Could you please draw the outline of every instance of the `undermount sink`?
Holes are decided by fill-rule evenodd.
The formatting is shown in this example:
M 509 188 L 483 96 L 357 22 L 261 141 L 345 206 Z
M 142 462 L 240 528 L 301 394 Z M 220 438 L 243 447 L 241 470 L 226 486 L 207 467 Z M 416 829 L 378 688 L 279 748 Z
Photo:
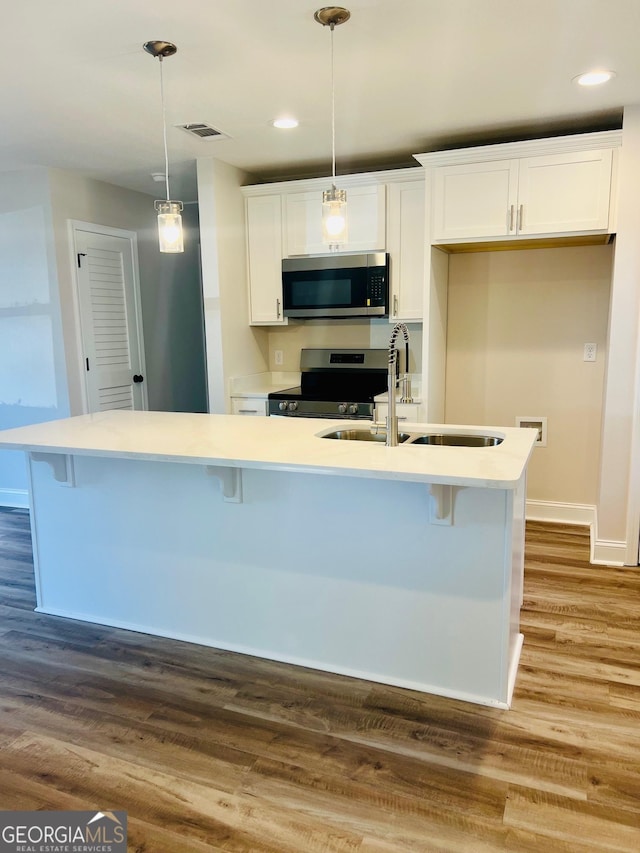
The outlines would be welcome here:
M 482 434 L 448 433 L 435 433 L 429 434 L 415 433 L 398 433 L 398 444 L 461 447 L 487 447 L 496 446 L 502 443 L 503 437 Z M 381 444 L 386 444 L 386 432 L 360 428 L 346 428 L 334 431 L 320 437 L 341 440 L 375 442 Z
M 368 441 L 378 442 L 384 444 L 386 441 L 386 435 L 385 431 L 375 432 L 369 429 L 358 429 L 352 428 L 338 430 L 322 436 L 323 438 L 343 440 Z M 407 441 L 409 434 L 404 433 L 400 433 L 397 440 L 401 443 Z
M 411 444 L 422 445 L 452 446 L 459 447 L 487 447 L 499 445 L 503 441 L 502 437 L 480 434 L 424 434 L 411 439 Z

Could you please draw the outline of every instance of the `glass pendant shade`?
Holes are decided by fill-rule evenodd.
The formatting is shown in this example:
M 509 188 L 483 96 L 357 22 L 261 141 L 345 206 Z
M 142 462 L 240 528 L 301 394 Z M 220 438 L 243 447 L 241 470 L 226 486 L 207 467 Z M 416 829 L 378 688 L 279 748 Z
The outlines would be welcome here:
M 159 249 L 161 253 L 180 253 L 184 251 L 182 221 L 181 212 L 183 208 L 182 202 L 178 201 L 161 201 L 155 201 L 155 208 L 158 212 L 158 223 Z
M 164 83 L 163 70 L 163 59 L 172 56 L 177 52 L 177 48 L 174 44 L 164 41 L 154 40 L 144 43 L 143 49 L 148 53 L 159 60 L 160 74 L 160 83 L 165 169 L 163 177 L 166 182 L 166 200 L 155 200 L 154 206 L 158 214 L 159 249 L 161 253 L 180 253 L 184 252 L 182 221 L 181 212 L 183 208 L 183 202 L 170 199 L 169 178 L 169 164 L 167 140 L 167 127 L 165 111 Z
M 347 195 L 346 190 L 339 190 L 333 185 L 331 190 L 324 191 L 322 205 L 322 234 L 324 243 L 333 246 L 344 245 L 347 241 Z
M 322 241 L 332 250 L 336 250 L 347 242 L 347 195 L 345 190 L 338 190 L 335 185 L 336 173 L 335 116 L 335 80 L 333 39 L 335 26 L 342 24 L 350 18 L 350 12 L 342 7 L 329 6 L 318 9 L 314 15 L 315 21 L 325 26 L 329 26 L 331 38 L 331 126 L 332 148 L 332 189 L 323 192 L 322 205 Z

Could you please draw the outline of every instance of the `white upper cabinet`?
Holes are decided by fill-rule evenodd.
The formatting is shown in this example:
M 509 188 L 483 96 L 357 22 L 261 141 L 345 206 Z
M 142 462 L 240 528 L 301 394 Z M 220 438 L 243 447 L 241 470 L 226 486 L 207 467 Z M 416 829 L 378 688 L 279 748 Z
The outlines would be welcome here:
M 612 149 L 605 149 L 567 154 L 533 157 L 520 160 L 518 183 L 518 215 L 516 219 L 519 234 L 550 233 L 578 231 L 604 230 L 608 229 L 612 167 Z
M 338 187 L 347 189 L 348 241 L 338 249 L 342 252 L 368 252 L 385 250 L 385 184 L 379 184 L 368 186 L 350 186 L 343 180 Z M 285 230 L 284 243 L 285 257 L 291 257 L 327 253 L 330 248 L 322 241 L 322 190 L 314 190 L 286 193 L 285 198 Z
M 619 134 L 614 131 L 498 145 L 421 155 L 416 158 L 431 171 L 432 200 L 430 240 L 433 244 L 504 238 L 513 239 L 611 231 L 611 197 L 614 172 L 614 151 L 619 145 Z
M 415 167 L 400 170 L 345 176 L 339 180 L 340 187 L 347 190 L 348 218 L 348 242 L 338 250 L 345 253 L 390 252 L 392 319 L 420 321 L 422 314 L 422 297 L 424 270 L 424 171 Z M 330 186 L 325 178 L 242 187 L 245 199 L 250 318 L 251 325 L 284 325 L 282 293 L 282 258 L 328 254 L 331 248 L 322 242 L 322 191 Z
M 287 323 L 282 314 L 282 225 L 281 196 L 277 194 L 246 197 L 247 245 L 250 317 L 250 323 L 257 325 L 283 325 Z
M 389 318 L 390 322 L 404 321 L 421 321 L 423 316 L 424 263 L 425 251 L 425 195 L 424 180 L 413 180 L 388 184 L 387 246 L 390 257 L 390 303 Z
M 506 160 L 489 163 L 474 163 L 440 167 L 435 171 L 433 184 L 434 240 L 498 236 L 504 236 L 510 233 L 511 220 L 517 201 L 517 182 L 518 162 Z

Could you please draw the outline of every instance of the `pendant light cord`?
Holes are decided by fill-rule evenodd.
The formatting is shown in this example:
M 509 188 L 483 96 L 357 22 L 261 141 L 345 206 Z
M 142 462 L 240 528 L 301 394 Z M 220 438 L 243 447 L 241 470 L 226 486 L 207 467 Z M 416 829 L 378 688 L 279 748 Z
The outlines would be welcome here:
M 160 66 L 160 84 L 162 108 L 163 132 L 165 167 L 166 193 L 167 201 L 170 201 L 169 180 L 168 150 L 167 143 L 167 130 L 166 123 L 165 102 L 164 91 L 163 68 L 162 63 L 163 59 L 162 55 L 159 56 Z
M 335 190 L 336 166 L 335 141 L 335 93 L 334 70 L 334 30 L 335 26 L 332 22 L 330 25 L 331 39 L 331 88 L 332 110 L 332 182 Z

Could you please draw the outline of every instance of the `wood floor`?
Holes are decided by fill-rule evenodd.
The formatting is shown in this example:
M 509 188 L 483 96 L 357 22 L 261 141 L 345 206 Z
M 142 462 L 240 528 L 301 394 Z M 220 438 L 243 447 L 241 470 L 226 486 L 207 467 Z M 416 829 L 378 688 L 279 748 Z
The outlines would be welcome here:
M 129 850 L 147 853 L 203 853 L 209 851 L 264 853 L 470 851 L 570 853 L 640 850 L 640 572 L 589 566 L 587 533 L 581 528 L 532 524 L 527 528 L 526 591 L 522 620 L 525 642 L 512 710 L 501 711 L 128 632 L 36 614 L 28 519 L 23 511 L 0 510 L 0 809 L 125 809 L 129 816 Z

